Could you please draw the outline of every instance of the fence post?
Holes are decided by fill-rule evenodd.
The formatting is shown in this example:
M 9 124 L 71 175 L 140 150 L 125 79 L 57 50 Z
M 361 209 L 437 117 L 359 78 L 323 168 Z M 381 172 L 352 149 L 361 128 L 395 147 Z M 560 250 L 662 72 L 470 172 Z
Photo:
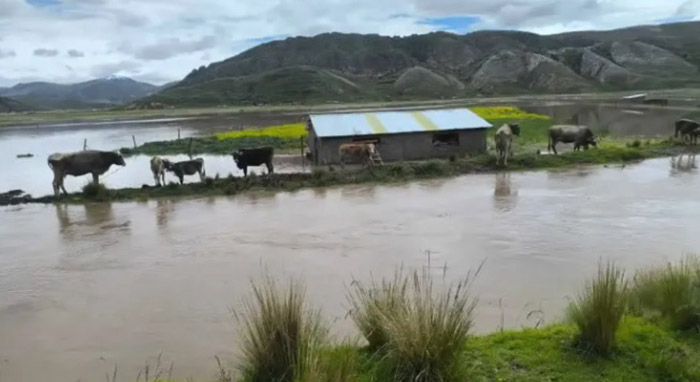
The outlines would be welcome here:
M 180 140 L 181 138 L 181 130 L 182 129 L 178 128 L 178 138 L 176 139 Z
M 300 138 L 300 150 L 301 156 L 302 170 L 304 173 L 305 169 L 305 165 L 304 146 L 304 138 L 302 135 Z
M 192 158 L 192 150 L 193 140 L 192 136 L 189 140 L 188 150 L 188 154 L 191 161 Z
M 135 139 L 135 135 L 132 135 L 132 139 L 134 148 L 135 149 L 137 148 L 137 144 Z
M 87 138 L 84 139 L 83 151 L 87 150 Z

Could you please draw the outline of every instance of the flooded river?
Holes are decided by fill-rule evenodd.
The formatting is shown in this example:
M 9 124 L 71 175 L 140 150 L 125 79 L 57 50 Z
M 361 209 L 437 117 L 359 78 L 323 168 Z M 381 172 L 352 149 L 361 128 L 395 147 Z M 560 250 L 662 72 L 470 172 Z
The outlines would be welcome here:
M 235 359 L 236 325 L 231 314 L 249 290 L 249 282 L 265 268 L 274 275 L 300 277 L 306 282 L 311 300 L 323 309 L 338 336 L 356 335 L 345 317 L 345 287 L 352 279 L 388 276 L 400 265 L 413 269 L 430 265 L 432 274 L 452 281 L 486 261 L 474 289 L 481 298 L 477 313 L 477 331 L 530 326 L 559 319 L 568 300 L 586 278 L 592 275 L 599 259 L 612 259 L 631 269 L 674 260 L 700 248 L 700 178 L 694 161 L 687 159 L 657 159 L 631 165 L 506 174 L 489 174 L 384 186 L 360 186 L 279 193 L 108 204 L 4 207 L 0 214 L 0 382 L 99 380 L 116 365 L 123 380 L 133 380 L 141 367 L 162 352 L 165 365 L 173 362 L 176 377 L 206 379 L 215 371 L 214 355 L 230 362 Z M 132 133 L 141 141 L 169 139 L 180 129 L 183 137 L 210 133 L 209 129 L 189 120 L 134 124 L 10 130 L 0 131 L 0 191 L 18 187 L 40 195 L 50 192 L 51 176 L 44 159 L 51 152 L 80 150 L 86 137 L 91 148 L 112 149 L 130 145 Z M 145 158 L 130 158 L 128 167 L 104 178 L 109 187 L 152 183 Z M 681 111 L 650 114 L 661 119 L 648 131 L 609 122 L 611 133 L 668 136 L 671 122 Z M 206 157 L 208 174 L 233 172 L 233 161 L 227 157 Z M 88 180 L 80 178 L 67 185 L 74 191 Z M 31 151 L 35 158 L 18 160 L 14 155 Z M 570 112 L 556 117 L 558 122 L 570 122 Z M 292 161 L 281 171 L 293 171 L 299 166 Z M 598 119 L 608 121 L 604 108 Z
M 533 326 L 541 317 L 548 322 L 558 318 L 577 287 L 594 272 L 598 258 L 613 259 L 630 269 L 675 259 L 700 248 L 700 197 L 700 178 L 692 163 L 658 159 L 624 167 L 599 167 L 550 172 L 480 175 L 388 186 L 358 186 L 261 195 L 77 206 L 22 206 L 0 210 L 0 381 L 95 380 L 118 364 L 121 375 L 134 376 L 142 365 L 162 351 L 165 360 L 174 362 L 177 376 L 210 376 L 215 366 L 213 355 L 234 360 L 236 326 L 230 312 L 247 292 L 249 279 L 266 268 L 273 274 L 303 277 L 311 297 L 334 322 L 334 333 L 352 334 L 345 317 L 345 286 L 353 277 L 386 276 L 401 264 L 414 269 L 427 265 L 429 254 L 433 274 L 453 279 L 486 261 L 475 288 L 481 299 L 477 315 L 477 330 L 484 331 L 505 327 Z M 541 311 L 527 319 L 528 312 Z

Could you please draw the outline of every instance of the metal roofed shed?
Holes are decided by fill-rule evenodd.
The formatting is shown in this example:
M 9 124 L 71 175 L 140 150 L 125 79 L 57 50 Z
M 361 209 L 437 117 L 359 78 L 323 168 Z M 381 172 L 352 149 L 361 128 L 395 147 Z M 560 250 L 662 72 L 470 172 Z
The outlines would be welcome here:
M 315 164 L 334 164 L 339 162 L 339 148 L 341 144 L 356 142 L 374 142 L 383 160 L 390 161 L 415 160 L 481 153 L 486 151 L 486 131 L 492 125 L 468 109 L 459 109 L 376 112 L 310 115 L 308 120 L 309 140 L 308 144 Z

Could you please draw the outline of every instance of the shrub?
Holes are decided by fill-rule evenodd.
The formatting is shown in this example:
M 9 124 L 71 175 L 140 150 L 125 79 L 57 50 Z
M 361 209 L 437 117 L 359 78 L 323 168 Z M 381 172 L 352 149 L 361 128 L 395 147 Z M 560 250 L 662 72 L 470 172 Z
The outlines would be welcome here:
M 367 341 L 371 351 L 376 351 L 385 347 L 388 341 L 384 317 L 392 317 L 398 314 L 397 310 L 405 308 L 408 279 L 404 277 L 402 271 L 398 270 L 392 279 L 388 280 L 384 279 L 380 282 L 373 280 L 367 285 L 357 281 L 352 281 L 352 286 L 348 293 L 348 301 L 351 308 L 349 314 L 354 323 Z
M 634 278 L 631 296 L 633 308 L 639 313 L 648 312 L 657 314 L 667 319 L 673 329 L 680 330 L 698 329 L 700 325 L 700 260 L 695 256 L 689 256 L 678 264 L 667 264 L 666 266 L 638 272 Z
M 612 263 L 605 265 L 601 263 L 599 267 L 597 277 L 587 283 L 583 291 L 574 302 L 570 304 L 568 311 L 569 318 L 575 323 L 579 331 L 577 341 L 579 345 L 587 349 L 603 355 L 608 354 L 615 344 L 616 335 L 627 306 L 627 283 L 624 278 L 624 272 Z
M 471 274 L 442 291 L 438 291 L 431 276 L 425 270 L 407 275 L 400 271 L 395 272 L 393 279 L 373 282 L 367 286 L 355 281 L 353 290 L 349 299 L 352 307 L 351 316 L 373 349 L 377 349 L 382 358 L 383 369 L 392 374 L 394 380 L 417 382 L 448 381 L 457 379 L 464 349 L 473 323 L 473 314 L 477 300 L 471 297 L 470 288 L 473 278 Z
M 296 382 L 307 381 L 318 365 L 318 353 L 327 336 L 327 329 L 322 322 L 319 311 L 309 310 L 305 297 L 305 288 L 299 282 L 290 282 L 286 288 L 280 289 L 268 275 L 260 285 L 252 284 L 253 298 L 244 302 L 243 314 L 236 314 L 237 319 L 242 323 L 241 343 L 242 359 L 239 367 L 244 380 L 248 382 Z
M 312 375 L 308 380 L 312 382 L 354 382 L 357 380 L 361 359 L 356 347 L 346 344 L 325 350 L 321 353 L 317 366 L 312 370 Z
M 388 370 L 392 370 L 395 380 L 409 382 L 445 382 L 459 379 L 462 356 L 473 322 L 473 314 L 477 300 L 471 297 L 470 289 L 472 277 L 468 276 L 439 293 L 429 273 L 425 270 L 421 273 L 415 272 L 409 285 L 406 302 L 404 308 L 384 313 L 383 320 L 386 320 L 386 331 L 388 339 L 384 360 Z
M 99 201 L 106 201 L 110 199 L 109 191 L 104 184 L 91 182 L 82 187 L 82 194 L 83 198 L 90 200 Z

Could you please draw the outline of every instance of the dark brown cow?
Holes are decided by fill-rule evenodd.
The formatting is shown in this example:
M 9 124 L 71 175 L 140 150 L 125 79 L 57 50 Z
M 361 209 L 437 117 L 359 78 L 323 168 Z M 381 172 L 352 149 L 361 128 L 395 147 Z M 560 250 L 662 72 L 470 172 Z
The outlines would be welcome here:
M 242 149 L 237 151 L 232 154 L 234 160 L 238 168 L 244 172 L 244 176 L 247 176 L 247 168 L 251 166 L 257 166 L 266 165 L 269 175 L 274 172 L 273 162 L 274 152 L 274 147 L 258 147 L 260 148 Z
M 345 163 L 351 162 L 359 162 L 366 166 L 371 166 L 373 163 L 372 157 L 376 152 L 376 145 L 373 143 L 349 143 L 339 145 L 339 155 L 341 167 L 344 167 Z
M 164 164 L 167 170 L 174 173 L 178 177 L 180 184 L 184 184 L 184 176 L 198 174 L 202 182 L 204 182 L 205 175 L 204 164 L 204 160 L 201 158 L 196 158 L 196 159 L 178 162 L 173 163 L 173 162 L 166 161 Z
M 125 166 L 125 161 L 120 153 L 112 151 L 85 150 L 79 152 L 64 154 L 57 153 L 53 154 L 48 157 L 48 164 L 54 174 L 53 187 L 55 196 L 59 196 L 59 188 L 67 195 L 64 185 L 64 179 L 66 175 L 79 176 L 88 174 L 92 174 L 94 183 L 98 183 L 100 175 L 104 174 L 113 165 Z

